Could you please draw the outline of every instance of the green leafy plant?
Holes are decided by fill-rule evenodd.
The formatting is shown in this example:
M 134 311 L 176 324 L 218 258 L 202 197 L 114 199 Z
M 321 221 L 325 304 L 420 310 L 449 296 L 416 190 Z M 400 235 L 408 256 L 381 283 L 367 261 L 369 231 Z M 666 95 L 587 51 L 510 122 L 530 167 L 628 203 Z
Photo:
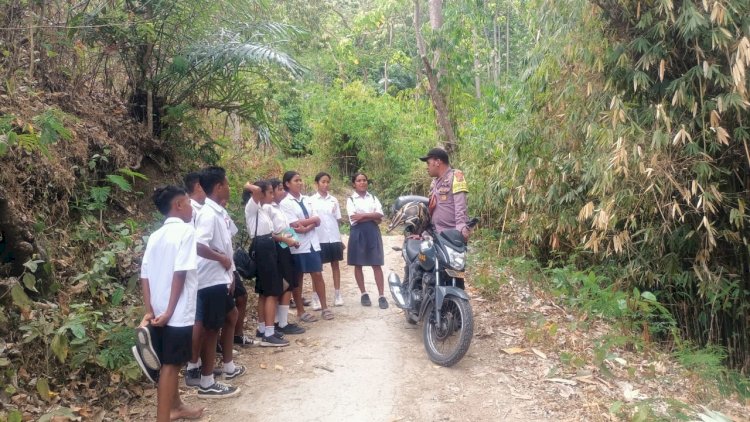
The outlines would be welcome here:
M 0 157 L 6 154 L 11 147 L 16 146 L 28 153 L 39 151 L 49 157 L 49 146 L 61 140 L 71 141 L 74 133 L 64 125 L 66 121 L 74 120 L 73 117 L 56 108 L 49 108 L 41 114 L 34 117 L 31 122 L 23 122 L 13 115 L 0 116 Z

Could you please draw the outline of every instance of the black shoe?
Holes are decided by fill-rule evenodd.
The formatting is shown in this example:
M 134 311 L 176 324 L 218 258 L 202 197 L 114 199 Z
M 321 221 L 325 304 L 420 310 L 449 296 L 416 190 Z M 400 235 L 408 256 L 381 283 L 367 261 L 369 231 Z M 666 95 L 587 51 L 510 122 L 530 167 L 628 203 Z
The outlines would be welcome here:
M 283 332 L 275 331 L 273 335 L 275 337 L 282 339 L 284 338 L 284 334 Z M 256 330 L 256 337 L 262 339 L 265 337 L 265 333 L 258 330 Z M 278 324 L 275 324 L 275 329 L 278 329 Z
M 190 387 L 200 387 L 201 371 L 201 367 L 196 368 L 187 370 L 186 369 L 184 378 L 185 380 L 185 384 Z
M 235 369 L 232 373 L 224 373 L 224 378 L 227 380 L 231 380 L 240 376 L 244 375 L 246 372 L 246 367 L 242 365 L 237 365 L 236 364 Z
M 158 383 L 159 374 L 160 372 L 149 368 L 145 365 L 137 347 L 133 346 L 131 350 L 137 363 L 142 371 L 149 381 L 153 383 Z
M 219 382 L 215 382 L 212 386 L 205 388 L 199 387 L 197 396 L 200 398 L 226 398 L 236 396 L 240 391 L 239 387 L 230 386 Z
M 158 371 L 160 369 L 161 365 L 159 358 L 154 348 L 149 327 L 138 327 L 136 330 L 136 347 L 143 363 L 150 369 Z
M 278 332 L 289 335 L 295 335 L 302 334 L 306 332 L 305 328 L 301 327 L 296 324 L 290 323 L 285 326 L 281 327 L 277 324 L 275 324 L 275 334 Z
M 379 306 L 382 309 L 386 309 L 390 306 L 389 305 L 385 297 L 382 296 L 378 298 Z
M 239 346 L 244 348 L 253 346 L 257 344 L 256 340 L 244 335 L 240 336 L 234 336 L 234 341 L 233 339 L 234 344 L 239 345 Z
M 261 342 L 261 347 L 281 347 L 288 346 L 289 344 L 288 340 L 276 337 L 277 336 L 273 335 L 269 337 L 264 337 Z
M 361 297 L 361 302 L 362 306 L 371 306 L 371 301 L 368 294 L 367 293 L 363 293 Z

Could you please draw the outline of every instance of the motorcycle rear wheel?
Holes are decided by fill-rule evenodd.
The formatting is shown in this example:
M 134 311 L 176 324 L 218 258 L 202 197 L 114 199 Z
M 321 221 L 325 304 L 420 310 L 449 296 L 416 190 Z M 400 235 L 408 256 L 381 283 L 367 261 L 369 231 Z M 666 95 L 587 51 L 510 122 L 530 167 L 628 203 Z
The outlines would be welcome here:
M 468 350 L 473 336 L 473 311 L 467 300 L 454 296 L 446 296 L 442 305 L 440 322 L 435 321 L 434 302 L 427 306 L 423 327 L 423 342 L 430 360 L 436 364 L 447 367 L 453 366 L 460 361 Z

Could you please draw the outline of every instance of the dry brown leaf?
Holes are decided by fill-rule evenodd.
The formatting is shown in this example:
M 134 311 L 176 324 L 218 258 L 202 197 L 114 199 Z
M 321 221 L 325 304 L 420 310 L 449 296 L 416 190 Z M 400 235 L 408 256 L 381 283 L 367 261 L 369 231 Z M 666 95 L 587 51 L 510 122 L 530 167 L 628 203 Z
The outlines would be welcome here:
M 546 354 L 535 348 L 531 348 L 532 352 L 545 361 L 547 358 Z
M 260 369 L 267 369 L 267 365 L 264 363 L 260 363 L 260 366 L 259 364 Z
M 560 378 L 549 378 L 544 381 L 551 382 L 574 386 L 578 384 L 576 381 Z
M 583 376 L 575 377 L 575 380 L 586 384 L 594 385 L 598 385 L 598 384 L 593 378 L 591 375 L 585 375 L 587 376 Z
M 508 348 L 500 349 L 507 354 L 512 355 L 518 354 L 526 352 L 527 349 L 518 347 L 511 347 L 509 348 Z
M 278 371 L 283 371 L 284 369 L 284 367 L 280 365 L 278 365 L 278 364 L 274 366 L 274 369 Z

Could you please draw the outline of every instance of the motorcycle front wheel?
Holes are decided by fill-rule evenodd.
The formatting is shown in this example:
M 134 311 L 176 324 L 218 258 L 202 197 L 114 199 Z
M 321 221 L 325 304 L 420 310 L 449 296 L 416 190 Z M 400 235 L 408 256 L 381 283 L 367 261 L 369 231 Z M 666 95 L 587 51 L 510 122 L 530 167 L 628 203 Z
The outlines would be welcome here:
M 427 306 L 423 327 L 423 339 L 425 348 L 432 362 L 442 366 L 449 367 L 454 365 L 461 360 L 469 348 L 473 333 L 473 314 L 471 306 L 467 300 L 454 296 L 446 296 L 442 304 L 439 321 L 436 320 L 434 309 L 435 303 L 433 302 Z

